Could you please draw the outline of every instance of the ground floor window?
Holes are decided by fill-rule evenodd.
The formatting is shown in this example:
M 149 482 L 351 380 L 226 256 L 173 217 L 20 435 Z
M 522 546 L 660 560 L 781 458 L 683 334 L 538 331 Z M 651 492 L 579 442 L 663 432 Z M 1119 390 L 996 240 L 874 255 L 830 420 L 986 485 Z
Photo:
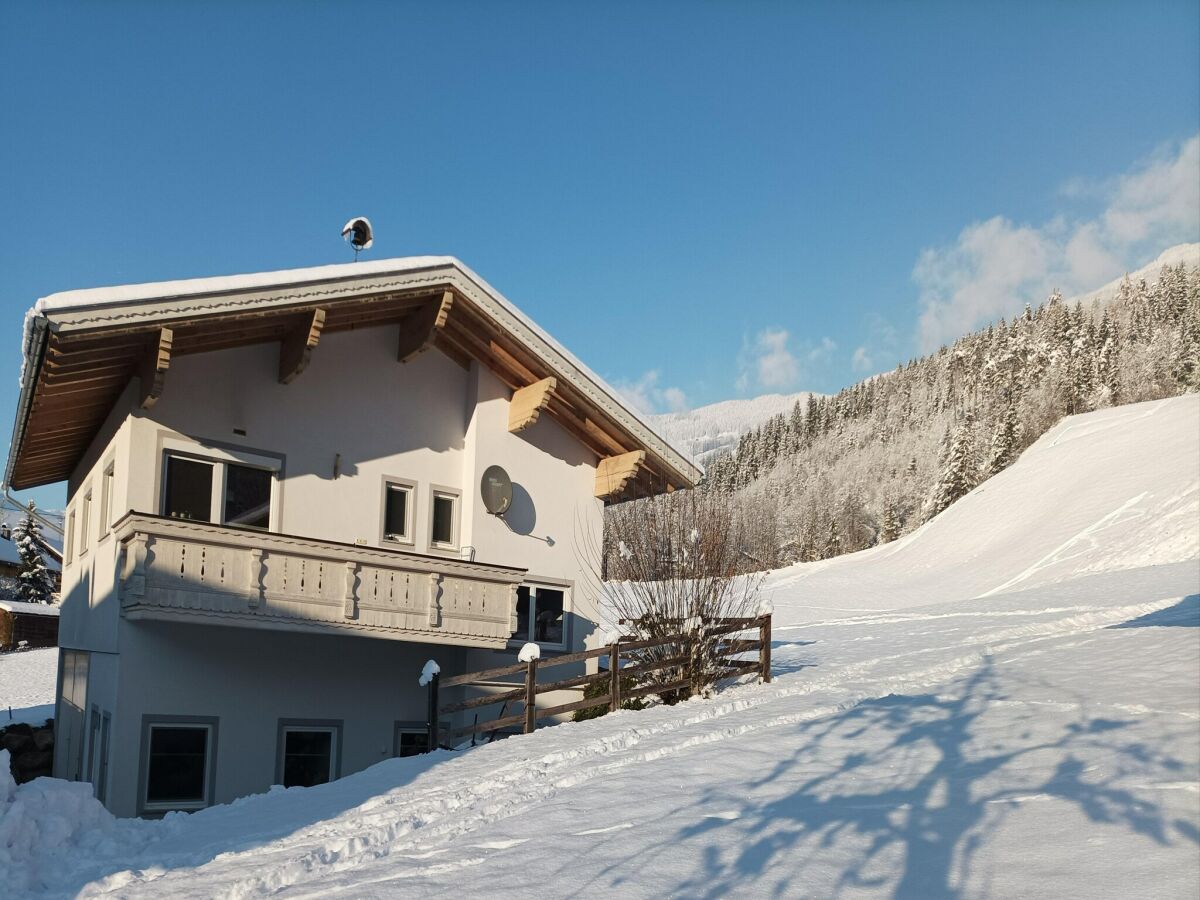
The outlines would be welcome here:
M 398 757 L 408 757 L 422 754 L 428 751 L 428 728 L 425 723 L 413 722 L 401 722 L 396 724 L 393 756 Z
M 567 587 L 527 584 L 518 587 L 518 624 L 512 640 L 516 642 L 533 642 L 552 648 L 564 648 L 566 639 L 565 626 L 565 615 L 567 603 Z
M 318 722 L 284 721 L 280 726 L 278 782 L 286 787 L 308 787 L 329 782 L 338 777 L 338 757 L 340 748 L 341 722 Z
M 143 806 L 146 811 L 189 810 L 202 808 L 210 804 L 213 768 L 216 721 L 175 721 L 163 719 L 147 722 L 144 743 L 145 768 Z

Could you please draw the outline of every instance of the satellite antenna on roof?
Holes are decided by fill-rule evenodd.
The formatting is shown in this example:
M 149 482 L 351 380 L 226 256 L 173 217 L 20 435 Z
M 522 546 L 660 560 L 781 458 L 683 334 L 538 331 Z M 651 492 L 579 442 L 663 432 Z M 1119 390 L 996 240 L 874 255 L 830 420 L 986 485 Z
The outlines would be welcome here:
M 364 217 L 354 217 L 346 223 L 341 232 L 342 236 L 350 242 L 354 250 L 356 262 L 360 252 L 370 248 L 373 242 L 373 232 L 372 227 L 368 219 Z

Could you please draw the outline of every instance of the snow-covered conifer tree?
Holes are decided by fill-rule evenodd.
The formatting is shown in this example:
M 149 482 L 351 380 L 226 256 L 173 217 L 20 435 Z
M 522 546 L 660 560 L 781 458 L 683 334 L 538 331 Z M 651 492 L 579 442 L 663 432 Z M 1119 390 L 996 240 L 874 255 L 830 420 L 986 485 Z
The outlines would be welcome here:
M 34 515 L 35 504 L 31 501 L 27 512 L 12 530 L 12 537 L 20 557 L 20 569 L 17 581 L 17 595 L 20 600 L 35 603 L 52 603 L 54 588 L 53 578 L 46 565 L 41 546 L 40 524 Z

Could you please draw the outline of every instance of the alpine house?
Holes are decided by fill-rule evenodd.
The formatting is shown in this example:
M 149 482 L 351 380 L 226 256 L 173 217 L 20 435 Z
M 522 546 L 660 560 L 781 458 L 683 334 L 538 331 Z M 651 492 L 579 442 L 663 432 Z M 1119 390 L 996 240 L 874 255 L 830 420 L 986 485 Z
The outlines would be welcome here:
M 61 778 L 89 781 L 108 809 L 125 816 L 195 809 L 280 785 L 313 785 L 425 747 L 427 699 L 416 678 L 429 658 L 447 675 L 512 661 L 525 642 L 536 642 L 545 655 L 598 645 L 596 578 L 604 503 L 692 486 L 701 474 L 600 379 L 484 281 L 452 257 L 418 257 L 267 273 L 74 291 L 41 299 L 26 320 L 24 369 L 6 480 L 15 489 L 68 481 L 54 771 Z M 512 495 L 502 516 L 488 514 L 480 485 L 493 465 L 506 472 Z

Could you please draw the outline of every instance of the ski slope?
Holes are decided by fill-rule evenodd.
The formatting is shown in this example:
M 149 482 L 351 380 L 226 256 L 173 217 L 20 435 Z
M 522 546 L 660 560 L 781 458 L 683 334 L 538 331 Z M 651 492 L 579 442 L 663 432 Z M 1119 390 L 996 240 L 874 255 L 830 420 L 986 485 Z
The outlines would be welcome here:
M 1200 398 L 1193 396 L 1075 416 L 1050 431 L 1012 466 L 906 539 L 859 554 L 777 571 L 766 582 L 775 606 L 774 683 L 733 686 L 708 699 L 552 728 L 462 753 L 388 761 L 329 786 L 278 791 L 163 822 L 115 821 L 90 800 L 87 787 L 42 779 L 16 789 L 0 784 L 0 882 L 20 894 L 140 897 L 662 896 L 1195 898 L 1200 890 Z

